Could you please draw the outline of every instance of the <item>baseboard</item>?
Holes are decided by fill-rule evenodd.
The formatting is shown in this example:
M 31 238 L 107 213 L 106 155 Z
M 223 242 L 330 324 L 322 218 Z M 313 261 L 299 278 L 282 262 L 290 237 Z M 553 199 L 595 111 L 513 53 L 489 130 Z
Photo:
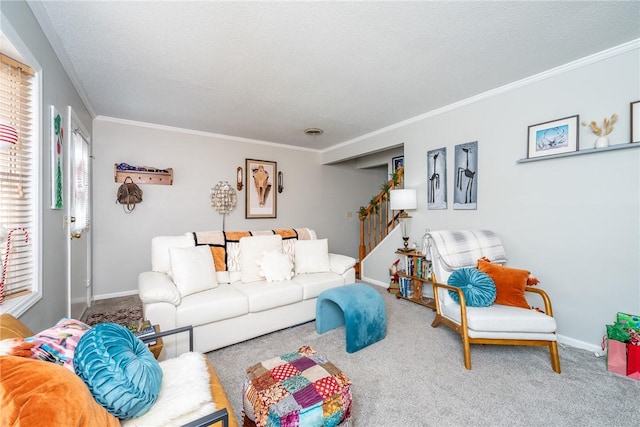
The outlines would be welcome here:
M 389 287 L 389 283 L 382 282 L 378 280 L 372 279 L 367 277 L 363 277 L 359 280 L 373 285 L 379 286 L 385 288 L 385 289 Z
M 99 300 L 114 298 L 127 296 L 136 295 L 138 294 L 137 290 L 130 290 L 132 291 L 127 291 L 115 293 L 108 294 L 94 295 L 93 298 L 94 301 Z
M 603 350 L 600 345 L 596 345 L 565 336 L 561 335 L 557 335 L 557 339 L 558 343 L 562 345 L 562 344 L 577 348 L 583 349 L 592 352 L 597 356 L 602 356 L 606 353 Z

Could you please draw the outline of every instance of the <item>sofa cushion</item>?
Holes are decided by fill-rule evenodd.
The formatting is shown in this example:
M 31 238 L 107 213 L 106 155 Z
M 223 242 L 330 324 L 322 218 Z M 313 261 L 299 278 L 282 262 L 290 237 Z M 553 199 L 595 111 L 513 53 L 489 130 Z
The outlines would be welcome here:
M 467 306 L 474 307 L 487 307 L 491 305 L 496 298 L 496 285 L 489 275 L 474 268 L 462 268 L 453 272 L 448 279 L 447 284 L 454 287 L 461 289 Z M 449 289 L 449 294 L 454 301 L 460 303 L 459 293 Z
M 303 290 L 301 285 L 293 281 L 288 280 L 269 283 L 265 281 L 245 283 L 234 283 L 231 285 L 241 292 L 246 295 L 249 301 L 249 311 L 254 313 L 302 301 L 303 297 Z
M 113 415 L 122 419 L 126 419 L 142 415 L 154 404 L 158 397 L 162 380 L 162 370 L 147 346 L 133 335 L 126 327 L 112 323 L 100 323 L 83 335 L 77 347 L 73 363 L 76 373 L 88 386 L 95 399 Z
M 491 277 L 495 283 L 497 292 L 494 304 L 498 304 L 529 309 L 530 306 L 525 296 L 525 289 L 528 283 L 531 272 L 525 270 L 507 267 L 497 264 L 491 263 L 487 258 L 478 259 L 477 268 Z
M 240 254 L 241 277 L 241 281 L 245 283 L 264 280 L 259 274 L 259 266 L 257 261 L 262 257 L 264 252 L 275 251 L 282 252 L 282 237 L 279 235 L 262 235 L 260 236 L 242 237 L 239 242 Z
M 292 268 L 292 263 L 287 255 L 279 251 L 264 252 L 262 257 L 257 262 L 259 266 L 259 275 L 268 282 L 286 280 L 290 280 L 293 275 Z
M 197 246 L 189 248 L 171 248 L 169 249 L 173 279 L 182 297 L 216 287 L 218 284 L 212 257 L 208 246 Z
M 187 237 L 182 235 L 183 236 L 157 236 L 152 239 L 151 246 L 151 255 L 152 271 L 165 273 L 171 276 L 171 265 L 169 252 L 169 248 L 178 247 L 194 247 L 194 240 Z
M 120 422 L 95 401 L 88 388 L 77 375 L 56 364 L 14 356 L 0 357 L 0 370 L 2 377 L 2 385 L 0 389 L 0 426 L 31 426 L 46 425 L 50 426 L 105 427 L 120 427 Z
M 495 304 L 489 307 L 467 307 L 466 311 L 469 328 L 477 331 L 498 332 L 544 332 L 551 333 L 556 331 L 556 322 L 554 318 L 535 310 L 527 309 L 516 307 Z M 458 323 L 460 323 L 460 306 L 456 304 L 442 306 L 444 316 L 454 319 Z
M 344 278 L 339 274 L 332 272 L 305 274 L 294 276 L 293 280 L 302 286 L 303 292 L 303 299 L 306 300 L 318 297 L 321 292 L 325 290 L 344 285 Z
M 209 290 L 187 296 L 183 298 L 182 302 L 176 309 L 176 327 L 191 325 L 195 327 L 202 325 L 235 317 L 247 314 L 249 311 L 249 305 L 247 296 L 230 285 L 225 284 Z
M 324 272 L 329 272 L 331 269 L 328 250 L 328 239 L 319 239 L 317 240 L 297 240 L 295 243 L 295 271 L 296 275 L 301 274 Z

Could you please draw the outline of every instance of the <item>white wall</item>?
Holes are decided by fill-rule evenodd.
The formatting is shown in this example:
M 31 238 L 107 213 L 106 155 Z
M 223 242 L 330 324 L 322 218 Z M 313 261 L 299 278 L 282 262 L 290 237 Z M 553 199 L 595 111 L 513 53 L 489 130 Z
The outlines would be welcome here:
M 50 200 L 51 177 L 50 156 L 50 127 L 49 106 L 54 104 L 66 123 L 66 106 L 71 105 L 87 130 L 91 132 L 91 119 L 89 113 L 51 47 L 26 2 L 0 2 L 0 3 L 2 13 L 23 44 L 42 69 L 42 110 L 36 112 L 41 118 L 42 131 L 40 137 L 42 178 L 40 182 L 42 210 L 42 268 L 41 273 L 44 298 L 19 318 L 35 331 L 49 327 L 67 314 L 67 283 L 66 268 L 67 264 L 66 247 L 69 231 L 63 228 L 63 216 L 67 210 L 49 210 Z M 68 182 L 68 177 L 64 176 L 64 182 Z
M 629 143 L 629 103 L 640 98 L 640 43 L 635 42 L 502 90 L 497 90 L 472 102 L 437 112 L 358 142 L 357 146 L 377 145 L 384 141 L 404 140 L 405 160 L 405 187 L 419 189 L 418 209 L 412 212 L 412 241 L 420 239 L 425 229 L 485 228 L 495 230 L 502 239 L 508 253 L 510 265 L 531 270 L 540 280 L 542 286 L 551 296 L 559 333 L 569 343 L 595 349 L 599 346 L 607 323 L 612 323 L 618 311 L 640 314 L 640 147 L 522 164 L 515 163 L 526 155 L 527 126 L 577 114 L 584 120 L 600 121 L 615 112 L 621 117 L 610 137 L 612 145 Z M 479 153 L 478 180 L 478 209 L 471 211 L 452 210 L 454 145 L 478 140 Z M 447 146 L 449 210 L 426 210 L 426 151 Z M 580 126 L 580 148 L 592 148 L 596 138 L 587 128 Z M 352 156 L 355 150 L 345 148 L 345 155 Z M 383 274 L 378 280 L 389 281 Z M 394 258 L 389 254 L 389 265 Z
M 93 168 L 94 190 L 93 204 L 94 208 L 94 296 L 101 297 L 137 292 L 137 277 L 139 273 L 150 269 L 150 241 L 153 236 L 179 234 L 191 231 L 218 230 L 222 228 L 222 216 L 210 206 L 209 191 L 219 180 L 226 180 L 235 185 L 237 166 L 245 167 L 245 158 L 276 161 L 278 170 L 284 172 L 284 192 L 277 195 L 277 219 L 245 219 L 245 189 L 238 193 L 238 205 L 226 218 L 225 230 L 257 230 L 296 227 L 314 228 L 320 238 L 329 238 L 330 251 L 357 257 L 359 240 L 358 207 L 369 200 L 386 178 L 384 169 L 357 169 L 354 161 L 333 165 L 321 165 L 318 151 L 294 149 L 283 146 L 229 138 L 196 132 L 99 117 L 94 122 L 94 161 Z M 120 162 L 174 169 L 174 182 L 173 186 L 155 185 L 140 185 L 144 193 L 143 200 L 130 215 L 123 212 L 122 206 L 115 203 L 116 192 L 120 184 L 114 182 L 113 166 Z M 353 214 L 347 219 L 347 211 Z

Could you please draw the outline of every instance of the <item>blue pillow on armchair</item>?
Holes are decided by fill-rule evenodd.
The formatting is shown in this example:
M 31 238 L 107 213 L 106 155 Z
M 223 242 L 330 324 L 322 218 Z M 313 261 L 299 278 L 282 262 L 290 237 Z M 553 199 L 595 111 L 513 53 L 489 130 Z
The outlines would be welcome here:
M 126 419 L 140 416 L 147 412 L 158 398 L 162 379 L 162 369 L 147 346 L 124 327 L 113 323 L 103 323 L 96 326 L 82 336 L 76 348 L 73 362 L 76 373 L 88 386 L 95 399 L 113 415 L 121 419 Z
M 493 304 L 496 298 L 497 293 L 496 286 L 493 280 L 489 275 L 475 268 L 462 268 L 452 273 L 448 280 L 447 284 L 461 289 L 466 301 L 466 305 L 472 307 L 487 307 Z M 460 299 L 457 292 L 449 290 L 449 294 L 454 301 L 460 304 Z

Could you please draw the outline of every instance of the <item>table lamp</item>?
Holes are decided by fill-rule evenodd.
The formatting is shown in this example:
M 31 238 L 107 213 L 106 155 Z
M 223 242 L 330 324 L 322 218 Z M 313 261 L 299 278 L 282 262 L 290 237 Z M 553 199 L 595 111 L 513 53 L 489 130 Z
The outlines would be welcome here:
M 415 189 L 395 189 L 390 191 L 390 210 L 399 210 L 398 217 L 400 224 L 404 244 L 404 248 L 399 250 L 405 252 L 409 252 L 408 243 L 409 238 L 408 221 L 410 217 L 406 211 L 409 209 L 417 209 L 417 194 Z

